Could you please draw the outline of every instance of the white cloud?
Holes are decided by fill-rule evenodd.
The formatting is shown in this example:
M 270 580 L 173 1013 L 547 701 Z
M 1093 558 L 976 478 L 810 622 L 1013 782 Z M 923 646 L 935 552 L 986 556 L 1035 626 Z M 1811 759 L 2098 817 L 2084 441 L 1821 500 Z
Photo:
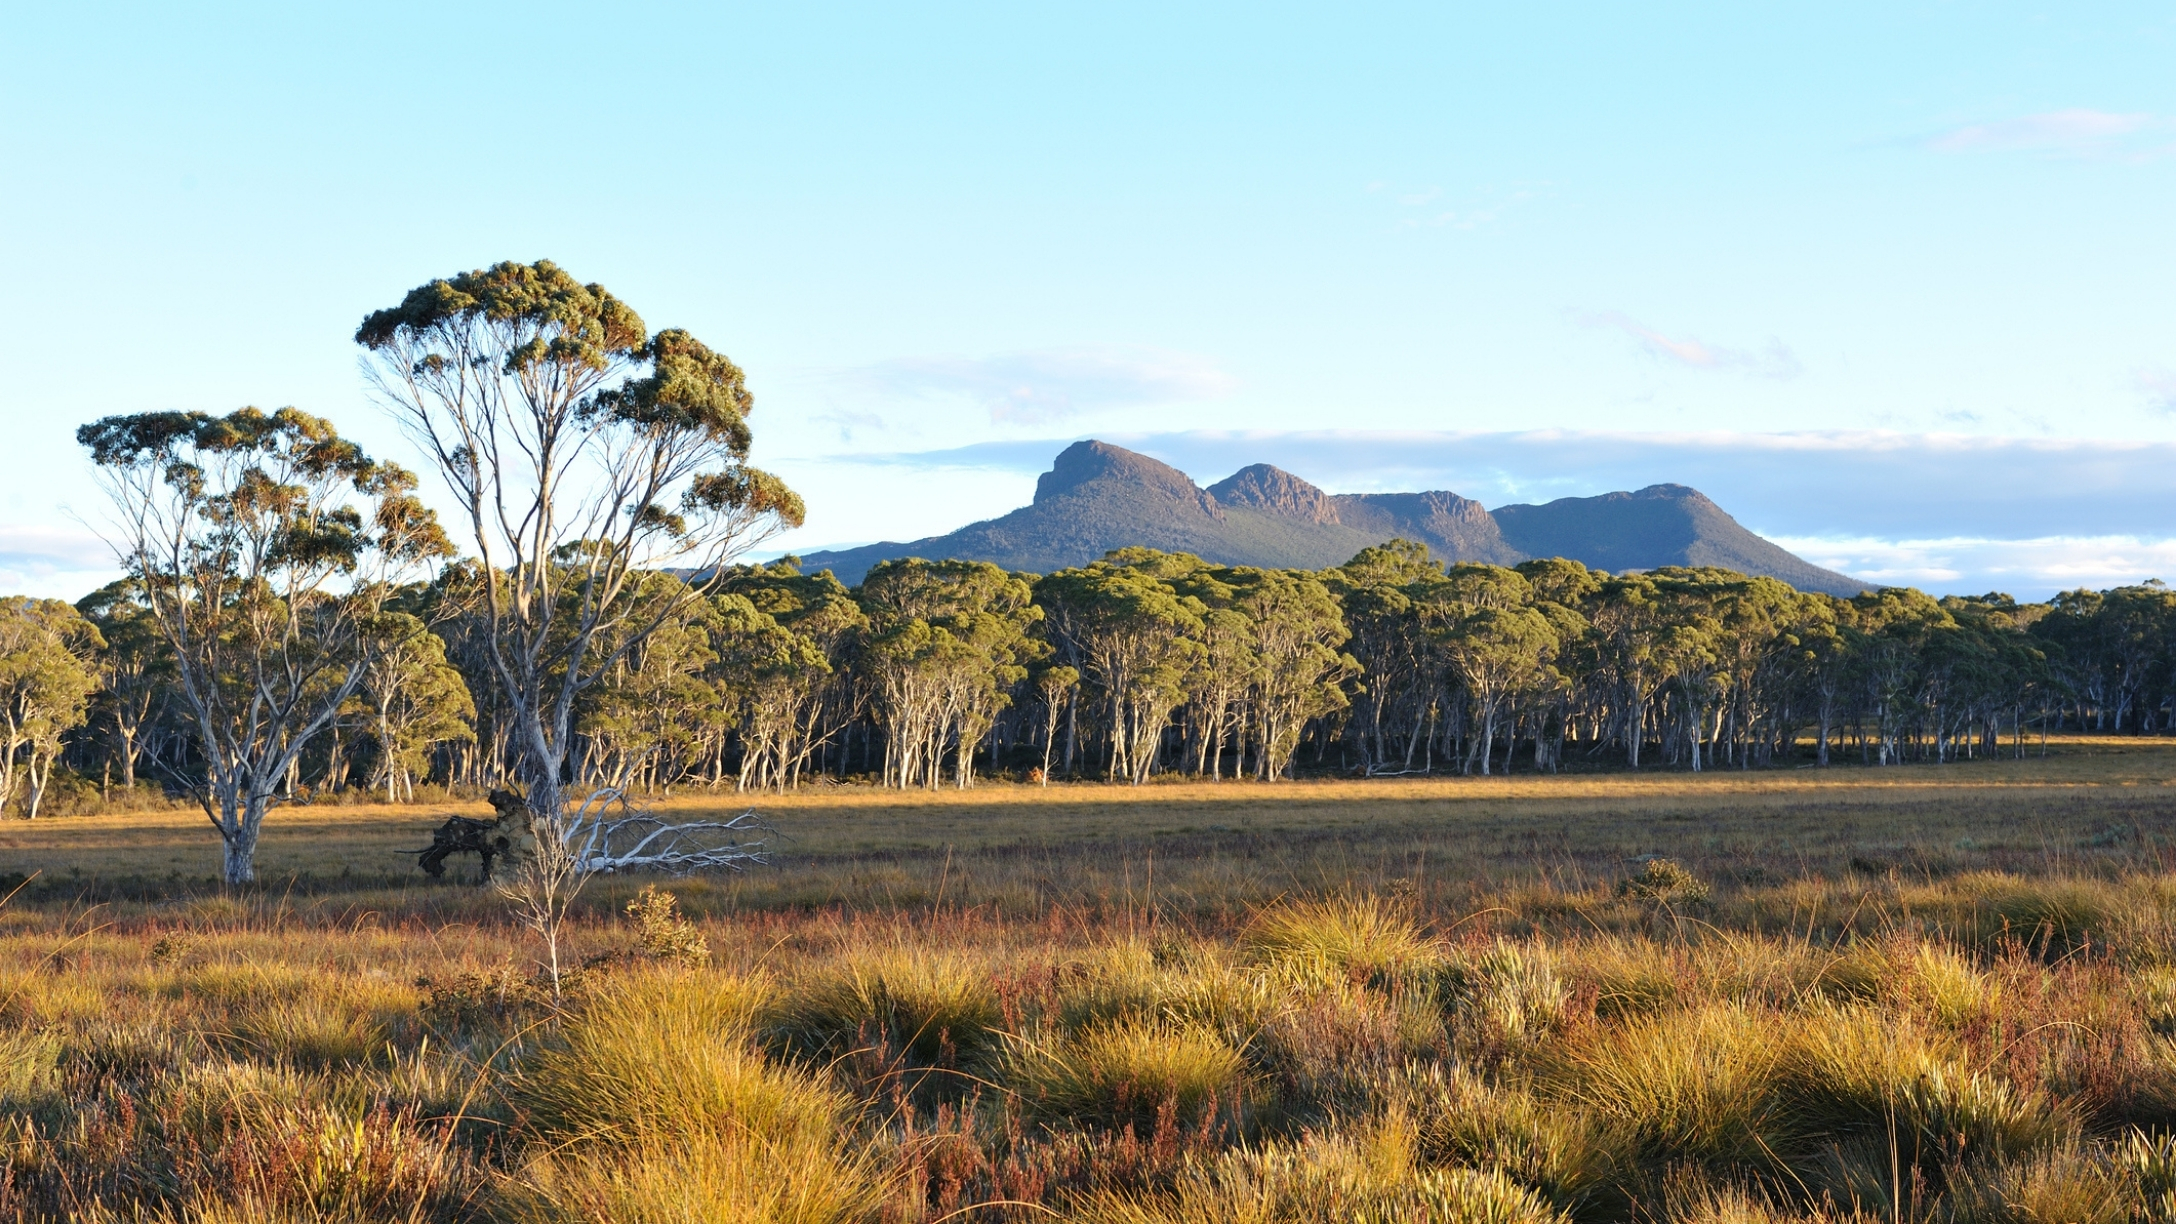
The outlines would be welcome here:
M 15 524 L 0 524 L 0 594 L 21 594 L 74 600 L 121 575 L 109 547 L 92 532 L 82 527 Z
M 1139 347 L 1107 346 L 1025 351 L 980 358 L 938 357 L 900 358 L 861 368 L 847 375 L 859 387 L 888 397 L 964 399 L 984 408 L 993 421 L 1020 423 L 1051 422 L 1106 409 L 1220 398 L 1236 388 L 1236 380 L 1206 357 Z
M 1960 127 L 1929 140 L 1929 147 L 1943 152 L 2012 151 L 2055 153 L 2077 156 L 2139 156 L 2168 151 L 2167 144 L 2176 128 L 2167 118 L 2144 113 L 2122 113 L 2073 108 Z
M 1634 339 L 1645 352 L 1667 361 L 1697 369 L 1737 372 L 1781 380 L 1796 378 L 1802 371 L 1801 364 L 1791 350 L 1774 338 L 1758 351 L 1717 346 L 1692 337 L 1672 338 L 1618 311 L 1584 312 L 1574 316 L 1585 326 L 1615 329 Z
M 2111 535 L 2085 537 L 1894 539 L 1773 536 L 1772 541 L 1814 563 L 1887 585 L 1912 586 L 1952 593 L 2003 590 L 2022 597 L 2042 597 L 2059 590 L 2085 587 L 2102 589 L 2176 575 L 2176 540 Z

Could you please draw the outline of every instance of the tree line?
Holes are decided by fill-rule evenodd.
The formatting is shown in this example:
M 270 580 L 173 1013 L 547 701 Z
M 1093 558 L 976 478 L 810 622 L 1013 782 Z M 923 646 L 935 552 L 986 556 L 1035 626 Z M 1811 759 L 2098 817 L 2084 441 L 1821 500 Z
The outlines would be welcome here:
M 887 561 L 849 590 L 831 575 L 741 559 L 805 517 L 799 496 L 750 462 L 752 399 L 739 366 L 683 329 L 652 330 L 625 301 L 545 260 L 437 278 L 365 317 L 355 333 L 369 391 L 444 490 L 445 521 L 418 496 L 422 476 L 364 452 L 328 421 L 294 408 L 111 415 L 77 430 L 110 508 L 104 526 L 125 577 L 76 604 L 14 597 L 0 606 L 0 800 L 34 817 L 57 787 L 156 788 L 197 801 L 222 840 L 227 881 L 250 882 L 259 827 L 272 804 L 331 791 L 413 798 L 419 784 L 501 788 L 512 796 L 493 828 L 509 870 L 579 857 L 568 839 L 598 795 L 693 786 L 783 790 L 819 776 L 932 788 L 1004 771 L 1141 783 L 1158 774 L 1279 779 L 1304 768 L 1379 774 L 1557 769 L 1575 758 L 1696 769 L 1846 757 L 1878 764 L 2023 751 L 2028 731 L 2067 726 L 2146 733 L 2170 726 L 2171 606 L 2159 584 L 2067 594 L 2043 606 L 1885 590 L 1845 601 L 1713 569 L 1601 574 L 1569 561 L 1440 566 L 1417 544 L 1393 540 L 1323 572 L 1228 566 L 1137 548 L 1041 577 L 963 561 Z
M 576 699 L 565 781 L 653 792 L 678 788 L 786 789 L 819 775 L 906 787 L 971 786 L 979 774 L 1145 781 L 1157 774 L 1278 779 L 1305 767 L 1380 775 L 1554 771 L 1570 758 L 1694 770 L 1847 760 L 1873 765 L 2022 754 L 2049 729 L 2165 734 L 2176 720 L 2176 594 L 2156 582 L 2023 604 L 2002 595 L 1935 598 L 1897 587 L 1844 599 L 1722 570 L 1675 568 L 1611 575 L 1559 558 L 1506 567 L 1434 562 L 1420 545 L 1396 539 L 1323 572 L 1215 565 L 1188 555 L 1134 548 L 1043 577 L 967 561 L 888 560 L 852 589 L 786 559 L 692 578 L 661 569 L 633 575 L 626 612 L 592 646 L 612 660 Z M 284 757 L 282 798 L 355 790 L 411 800 L 419 783 L 494 787 L 522 777 L 520 728 L 493 676 L 479 566 L 454 562 L 429 581 L 386 587 L 350 627 L 315 618 L 275 626 L 287 669 L 356 654 L 313 671 L 307 683 L 338 695 L 321 730 Z M 0 602 L 0 795 L 35 816 L 57 768 L 102 787 L 192 789 L 208 774 L 185 661 L 161 632 L 141 578 L 111 584 L 76 604 L 16 597 Z M 583 584 L 562 574 L 553 598 L 575 604 Z

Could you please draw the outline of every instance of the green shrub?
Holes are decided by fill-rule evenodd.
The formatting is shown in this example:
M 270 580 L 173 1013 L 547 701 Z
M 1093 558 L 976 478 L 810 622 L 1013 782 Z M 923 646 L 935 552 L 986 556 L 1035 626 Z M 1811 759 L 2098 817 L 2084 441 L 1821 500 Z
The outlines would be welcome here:
M 696 966 L 706 964 L 711 954 L 707 940 L 700 930 L 680 915 L 675 894 L 648 885 L 625 906 L 625 914 L 636 929 L 637 949 L 644 956 L 653 960 Z
M 1710 898 L 1710 886 L 1673 859 L 1657 857 L 1647 860 L 1639 872 L 1618 882 L 1617 893 L 1618 897 L 1676 906 L 1700 905 Z

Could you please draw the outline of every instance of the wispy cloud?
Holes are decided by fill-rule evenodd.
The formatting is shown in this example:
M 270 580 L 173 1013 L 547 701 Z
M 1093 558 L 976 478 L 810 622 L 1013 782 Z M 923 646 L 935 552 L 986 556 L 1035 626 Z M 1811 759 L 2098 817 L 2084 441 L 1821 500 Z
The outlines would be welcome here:
M 1779 340 L 1772 338 L 1759 351 L 1715 345 L 1692 337 L 1671 337 L 1619 311 L 1581 312 L 1574 316 L 1583 326 L 1614 329 L 1632 338 L 1646 352 L 1665 361 L 1697 369 L 1736 372 L 1758 377 L 1785 380 L 1796 378 L 1804 369 L 1794 353 Z
M 2176 151 L 2176 121 L 2146 113 L 2124 113 L 2072 108 L 1958 127 L 1931 139 L 1927 146 L 1941 152 L 2034 152 L 2087 157 L 2140 157 Z
M 1436 229 L 1475 230 L 1499 220 L 1505 213 L 1535 197 L 1536 191 L 1531 187 L 1487 192 L 1485 201 L 1451 207 L 1443 187 L 1432 185 L 1421 187 L 1400 187 L 1381 180 L 1367 184 L 1367 193 L 1389 200 L 1400 213 L 1394 224 L 1400 229 Z
M 1238 382 L 1210 359 L 1196 355 L 1136 347 L 1077 347 L 1008 353 L 984 358 L 928 357 L 894 359 L 852 371 L 848 379 L 865 389 L 887 397 L 964 399 L 983 407 L 994 422 L 1047 423 L 1106 409 L 1219 398 L 1230 393 Z

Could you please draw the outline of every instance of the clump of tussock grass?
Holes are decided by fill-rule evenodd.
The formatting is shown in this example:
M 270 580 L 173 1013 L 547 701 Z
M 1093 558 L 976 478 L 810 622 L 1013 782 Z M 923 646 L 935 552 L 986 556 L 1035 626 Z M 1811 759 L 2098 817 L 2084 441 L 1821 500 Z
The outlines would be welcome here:
M 2105 880 L 2077 878 L 2030 879 L 2004 872 L 1973 872 L 1934 884 L 1901 890 L 1898 903 L 1937 920 L 1943 928 L 1967 944 L 1990 949 L 2012 942 L 2051 956 L 2068 953 L 2094 937 L 2107 937 L 2126 908 L 2120 889 Z
M 1488 1169 L 1415 1167 L 1410 1158 L 1409 1137 L 1392 1130 L 1301 1145 L 1273 1145 L 1189 1162 L 1167 1190 L 1144 1192 L 1101 1191 L 1077 1204 L 1073 1217 L 1085 1224 L 1334 1224 L 1350 1221 L 1454 1221 L 1460 1224 L 1561 1224 L 1563 1217 L 1532 1192 L 1498 1171 Z
M 1002 1077 L 1028 1108 L 1043 1117 L 1114 1128 L 1130 1126 L 1145 1134 L 1162 1110 L 1173 1110 L 1180 1126 L 1196 1126 L 1221 1113 L 1226 1125 L 1241 1125 L 1258 1089 L 1242 1051 L 1213 1028 L 1165 1021 L 1122 1020 L 1044 1039 L 1016 1038 Z
M 1241 947 L 1254 962 L 1273 965 L 1303 982 L 1343 980 L 1383 987 L 1432 972 L 1441 961 L 1439 950 L 1423 933 L 1403 905 L 1381 896 L 1347 893 L 1319 900 L 1274 905 L 1257 911 L 1241 935 Z
M 1540 944 L 1518 944 L 1500 939 L 1481 948 L 1462 952 L 1439 974 L 1442 1000 L 1452 1016 L 1452 1030 L 1462 1051 L 1484 1060 L 1499 1060 L 1543 1043 L 1558 1033 L 1569 1019 L 1572 997 L 1570 985 L 1557 973 L 1554 956 Z
M 881 1063 L 918 1071 L 984 1070 L 1001 1048 L 1002 1009 L 985 964 L 953 952 L 896 944 L 852 952 L 793 981 L 767 1012 L 767 1030 L 772 1045 L 814 1062 L 830 1062 L 858 1050 L 869 1050 Z M 934 1087 L 945 1087 L 948 1076 L 916 1076 Z M 957 1091 L 973 1086 L 970 1079 L 948 1084 Z
M 1384 1085 L 1415 1060 L 1440 1059 L 1450 1044 L 1440 1003 L 1431 991 L 1401 991 L 1390 995 L 1351 988 L 1317 992 L 1285 1007 L 1267 1020 L 1246 1050 L 1250 1063 L 1261 1070 L 1274 1085 L 1286 1126 L 1303 1119 L 1316 1123 L 1366 1114 L 1375 1108 Z
M 765 1143 L 748 1136 L 709 1135 L 665 1147 L 630 1149 L 587 1148 L 536 1155 L 523 1166 L 510 1189 L 504 1217 L 521 1224 L 694 1224 L 713 1221 L 741 1224 L 845 1224 L 872 1219 L 881 1203 L 884 1188 L 867 1157 L 848 1157 L 812 1143 Z
M 1676 949 L 1620 937 L 1603 937 L 1566 946 L 1559 951 L 1564 973 L 1574 987 L 1592 989 L 1596 1015 L 1604 1019 L 1664 1011 L 1676 1003 L 1680 995 L 1680 978 L 1685 972 Z
M 336 987 L 325 981 L 318 989 L 274 995 L 239 1009 L 230 1028 L 230 1040 L 258 1051 L 263 1056 L 317 1068 L 357 1065 L 384 1053 L 397 1017 L 414 1014 L 418 999 L 414 989 L 387 981 L 347 978 Z
M 26 1110 L 49 1100 L 59 1087 L 59 1062 L 65 1045 L 60 1035 L 50 1030 L 0 1031 L 0 1110 Z
M 1204 943 L 1172 943 L 1158 950 L 1135 938 L 1124 938 L 1090 950 L 1063 968 L 1051 1015 L 1064 1031 L 1079 1031 L 1115 1021 L 1164 1021 L 1214 1029 L 1234 1045 L 1246 1046 L 1274 1016 L 1293 1007 L 1292 988 L 1264 966 L 1236 964 L 1221 946 Z
M 1952 1178 L 1944 1213 L 1947 1224 L 2124 1224 L 2133 1219 L 2136 1196 L 2104 1154 L 2071 1144 L 2010 1163 L 1959 1171 Z
M 1584 1110 L 1623 1136 L 1630 1155 L 1649 1161 L 1692 1161 L 1716 1168 L 1763 1170 L 1775 1167 L 1780 1153 L 1793 1147 L 1790 1119 L 1780 1109 L 1772 1089 L 1782 1055 L 1775 1038 L 1775 1015 L 1735 1005 L 1712 1004 L 1659 1015 L 1632 1017 L 1617 1025 L 1589 1029 L 1545 1063 L 1543 1085 L 1555 1100 Z
M 1586 1112 L 1553 1107 L 1519 1085 L 1488 1083 L 1465 1069 L 1446 1070 L 1440 1065 L 1413 1065 L 1387 1090 L 1387 1109 L 1410 1121 L 1417 1159 L 1432 1165 L 1493 1169 L 1530 1190 L 1559 1210 L 1577 1217 L 1623 1205 L 1617 1183 L 1630 1164 L 1621 1133 L 1608 1131 Z
M 543 1133 L 571 1140 L 604 1139 L 621 1144 L 668 1141 L 691 1135 L 744 1135 L 780 1144 L 827 1142 L 854 1112 L 850 1100 L 803 1070 L 768 1062 L 754 1047 L 755 1019 L 770 990 L 762 979 L 711 974 L 630 975 L 594 992 L 526 1062 L 510 1086 L 513 1097 Z
M 1956 1028 L 1994 1014 L 1999 1006 L 2001 994 L 1999 980 L 1981 972 L 1953 949 L 1936 942 L 1920 943 L 1910 954 L 1907 990 L 1939 1024 Z
M 1888 949 L 1876 941 L 1861 938 L 1830 954 L 1816 956 L 1811 965 L 1811 972 L 1800 991 L 1800 1000 L 1810 1002 L 1823 1001 L 1843 1003 L 1872 1001 L 1889 989 L 1896 976 L 1897 968 Z
M 2167 1133 L 2153 1134 L 2132 1130 L 2118 1142 L 2113 1153 L 2113 1164 L 2131 1183 L 2138 1218 L 2145 1224 L 2176 1224 L 2176 1136 Z
M 1800 1015 L 1781 1033 L 1782 1061 L 1777 1068 L 1775 1091 L 1796 1127 L 1811 1139 L 1832 1141 L 1879 1135 L 1899 1143 L 1909 1164 L 1982 1156 L 2019 1156 L 2061 1142 L 2072 1132 L 2073 1123 L 2042 1098 L 2018 1090 L 1997 1075 L 1971 1067 L 1944 1039 L 1921 1032 L 1905 1017 L 1859 1009 L 1834 1009 Z

